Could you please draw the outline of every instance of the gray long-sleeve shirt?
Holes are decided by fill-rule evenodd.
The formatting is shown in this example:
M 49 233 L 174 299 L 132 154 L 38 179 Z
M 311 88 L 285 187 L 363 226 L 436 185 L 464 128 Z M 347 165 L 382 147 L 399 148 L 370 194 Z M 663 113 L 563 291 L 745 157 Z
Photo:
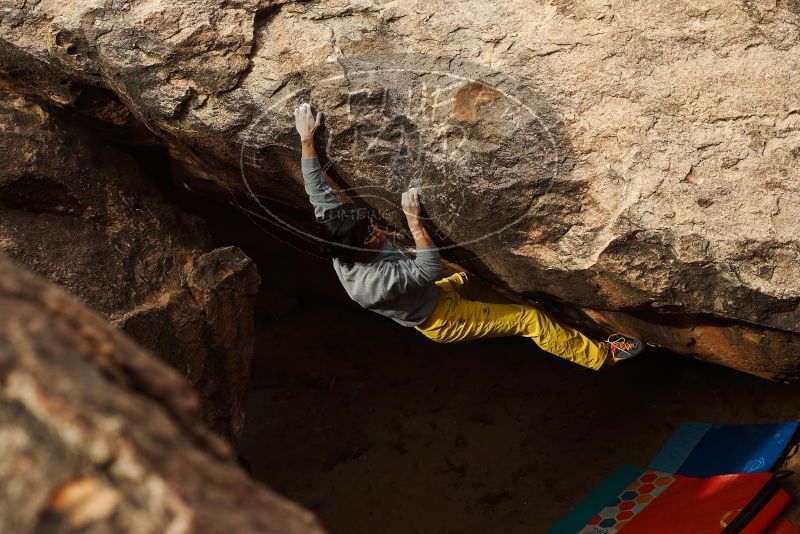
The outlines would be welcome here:
M 409 258 L 390 242 L 386 240 L 380 250 L 366 262 L 355 262 L 351 266 L 336 259 L 332 260 L 334 269 L 350 298 L 365 308 L 390 318 L 404 326 L 416 326 L 425 321 L 432 312 L 439 294 L 435 282 L 442 275 L 442 265 L 437 248 L 426 248 L 417 250 L 415 259 Z M 323 218 L 326 211 L 342 204 L 323 179 L 321 167 L 317 157 L 301 159 L 301 166 L 306 191 L 314 208 L 315 217 L 319 220 Z

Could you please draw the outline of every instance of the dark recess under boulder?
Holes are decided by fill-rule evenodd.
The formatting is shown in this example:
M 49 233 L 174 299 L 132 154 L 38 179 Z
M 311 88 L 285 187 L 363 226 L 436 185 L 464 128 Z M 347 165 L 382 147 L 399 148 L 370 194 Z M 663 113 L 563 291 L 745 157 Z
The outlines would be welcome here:
M 243 426 L 243 408 L 253 347 L 253 304 L 260 280 L 254 263 L 236 247 L 215 248 L 203 222 L 173 207 L 131 156 L 115 148 L 82 123 L 78 116 L 23 96 L 0 92 L 0 195 L 0 250 L 34 271 L 64 287 L 179 370 L 197 388 L 203 401 L 203 417 L 214 430 L 234 441 Z

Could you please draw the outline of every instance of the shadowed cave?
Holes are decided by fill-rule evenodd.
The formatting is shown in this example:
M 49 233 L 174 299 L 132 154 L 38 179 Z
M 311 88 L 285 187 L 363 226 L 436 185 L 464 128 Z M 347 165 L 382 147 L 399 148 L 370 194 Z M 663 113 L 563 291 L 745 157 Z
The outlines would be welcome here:
M 658 350 L 611 370 L 592 372 L 550 356 L 524 339 L 498 339 L 443 346 L 363 309 L 348 299 L 327 260 L 311 256 L 303 244 L 277 230 L 271 236 L 240 213 L 195 200 L 219 243 L 239 245 L 258 263 L 263 281 L 256 308 L 256 343 L 246 420 L 239 451 L 251 465 L 255 478 L 315 512 L 331 533 L 542 533 L 591 489 L 621 464 L 646 465 L 681 422 L 751 423 L 793 420 L 800 406 L 798 386 L 775 383 L 737 371 Z

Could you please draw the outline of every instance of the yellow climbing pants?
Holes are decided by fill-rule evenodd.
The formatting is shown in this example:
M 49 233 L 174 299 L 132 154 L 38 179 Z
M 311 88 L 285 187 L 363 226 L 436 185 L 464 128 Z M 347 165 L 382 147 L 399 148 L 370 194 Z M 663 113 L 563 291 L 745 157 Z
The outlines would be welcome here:
M 591 340 L 579 332 L 556 322 L 538 307 L 517 304 L 495 291 L 486 283 L 464 272 L 460 272 L 435 282 L 439 289 L 439 298 L 431 316 L 424 322 L 415 328 L 427 337 L 437 342 L 446 343 L 460 342 L 481 338 L 512 336 L 522 336 L 530 338 L 542 349 L 557 356 L 594 370 L 600 369 L 610 352 L 604 343 Z

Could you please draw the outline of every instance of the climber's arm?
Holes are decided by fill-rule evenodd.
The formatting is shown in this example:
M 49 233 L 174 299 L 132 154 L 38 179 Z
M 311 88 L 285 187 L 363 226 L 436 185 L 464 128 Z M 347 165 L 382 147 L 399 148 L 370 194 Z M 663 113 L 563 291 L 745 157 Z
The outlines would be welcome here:
M 408 225 L 413 237 L 417 250 L 436 247 L 420 220 L 421 210 L 421 204 L 418 188 L 411 188 L 402 194 L 401 201 L 401 206 L 407 220 Z
M 326 211 L 342 204 L 323 178 L 322 169 L 315 150 L 313 136 L 320 124 L 322 116 L 322 111 L 314 117 L 309 104 L 303 103 L 294 112 L 296 127 L 301 139 L 301 168 L 304 180 L 304 187 L 314 208 L 315 217 L 320 220 Z
M 318 220 L 322 219 L 326 211 L 341 205 L 341 203 L 335 194 L 326 183 L 322 175 L 322 170 L 318 157 L 314 156 L 312 158 L 301 158 L 301 168 L 304 179 L 304 187 L 307 194 L 314 209 L 314 215 Z
M 317 154 L 315 148 L 313 137 L 309 139 L 301 139 L 301 158 L 306 159 L 317 158 Z
M 414 240 L 416 249 L 416 258 L 414 262 L 417 272 L 414 277 L 427 281 L 437 281 L 442 274 L 442 265 L 438 250 L 430 236 L 420 220 L 421 206 L 419 192 L 415 187 L 402 194 L 401 204 Z

